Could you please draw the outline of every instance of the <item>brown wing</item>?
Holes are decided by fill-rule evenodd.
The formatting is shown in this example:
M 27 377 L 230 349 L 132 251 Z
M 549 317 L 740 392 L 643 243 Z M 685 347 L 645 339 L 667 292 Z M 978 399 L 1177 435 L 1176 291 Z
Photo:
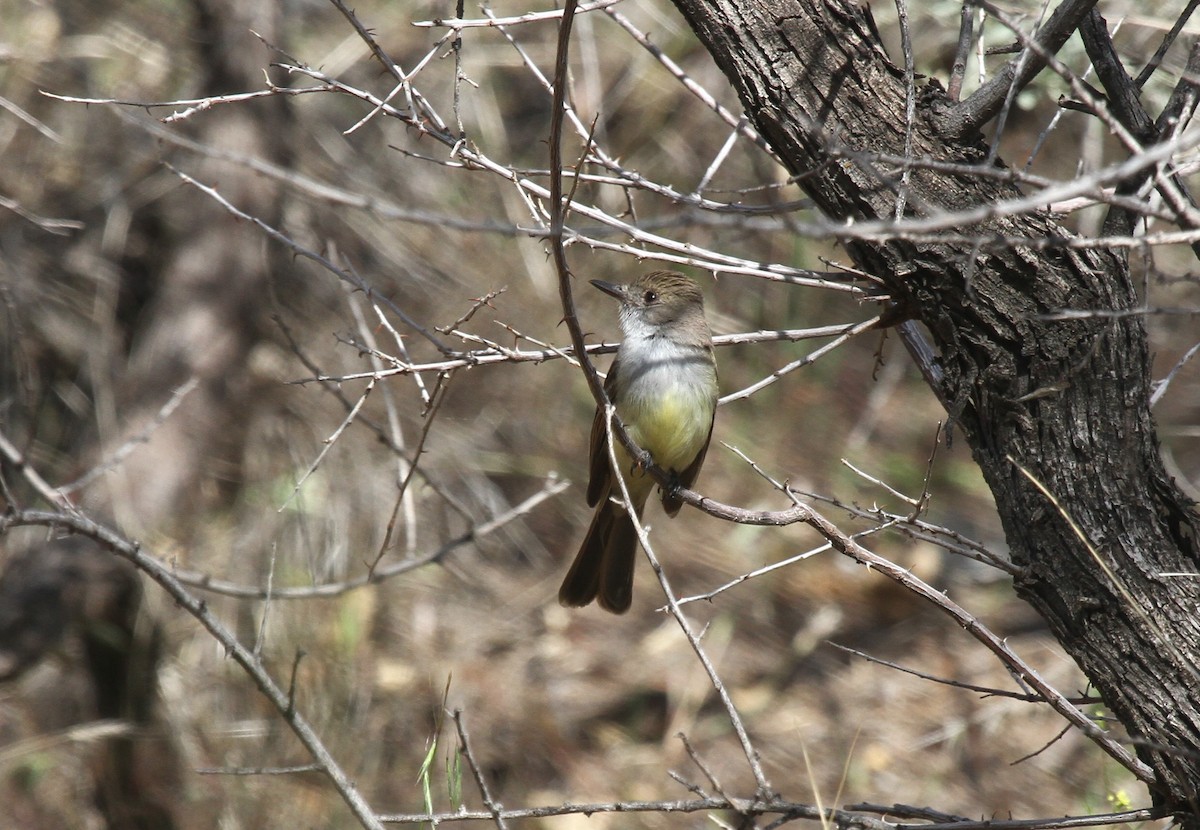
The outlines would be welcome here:
M 600 500 L 608 497 L 611 485 L 611 473 L 608 456 L 604 411 L 602 407 L 597 407 L 594 417 L 590 435 L 589 462 L 589 482 L 586 495 L 588 506 L 595 506 Z M 608 371 L 604 385 L 605 390 L 611 400 L 614 394 L 616 379 L 620 360 L 615 360 Z
M 715 421 L 715 408 L 714 417 L 710 425 L 709 432 L 701 449 L 691 464 L 678 475 L 679 485 L 690 490 L 697 477 L 705 458 L 710 441 Z M 662 505 L 665 512 L 673 518 L 679 511 L 683 503 L 680 499 L 671 496 L 666 489 L 662 489 Z

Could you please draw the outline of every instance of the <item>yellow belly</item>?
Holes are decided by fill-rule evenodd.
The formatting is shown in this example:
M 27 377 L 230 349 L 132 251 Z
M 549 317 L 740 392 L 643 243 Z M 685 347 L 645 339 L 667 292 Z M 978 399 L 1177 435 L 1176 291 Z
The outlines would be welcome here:
M 681 472 L 691 464 L 708 439 L 713 417 L 713 401 L 706 394 L 695 394 L 692 390 L 671 384 L 664 393 L 636 397 L 624 406 L 618 405 L 618 411 L 636 443 L 651 454 L 659 466 L 667 470 Z

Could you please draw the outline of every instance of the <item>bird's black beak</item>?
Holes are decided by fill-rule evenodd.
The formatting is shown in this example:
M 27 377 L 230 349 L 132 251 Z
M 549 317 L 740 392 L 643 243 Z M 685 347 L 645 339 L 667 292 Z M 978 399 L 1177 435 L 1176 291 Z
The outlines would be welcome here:
M 603 292 L 620 300 L 625 300 L 625 286 L 596 279 L 589 281 L 592 285 Z

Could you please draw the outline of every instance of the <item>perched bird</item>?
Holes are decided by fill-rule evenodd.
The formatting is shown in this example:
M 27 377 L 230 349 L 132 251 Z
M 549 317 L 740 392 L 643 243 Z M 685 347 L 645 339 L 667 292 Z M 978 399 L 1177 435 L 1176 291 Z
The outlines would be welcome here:
M 701 290 L 693 280 L 677 272 L 654 271 L 626 285 L 593 280 L 592 285 L 620 301 L 619 319 L 624 337 L 603 387 L 631 438 L 682 486 L 690 489 L 698 474 L 710 442 L 719 387 L 711 334 L 705 315 Z M 604 410 L 599 407 L 593 420 L 590 441 L 590 474 L 587 495 L 588 506 L 598 506 L 584 541 L 559 590 L 559 602 L 566 607 L 581 607 L 596 599 L 601 607 L 618 615 L 630 609 L 638 539 L 632 519 L 626 511 L 615 474 L 622 475 L 639 520 L 655 482 L 644 469 L 639 469 L 619 441 L 614 439 L 617 470 L 610 466 Z M 668 515 L 675 516 L 683 503 L 664 489 L 661 504 Z

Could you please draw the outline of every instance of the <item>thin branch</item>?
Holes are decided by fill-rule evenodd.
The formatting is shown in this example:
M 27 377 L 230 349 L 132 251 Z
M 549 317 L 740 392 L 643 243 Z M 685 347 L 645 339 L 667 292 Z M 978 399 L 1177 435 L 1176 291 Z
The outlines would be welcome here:
M 749 397 L 764 388 L 773 384 L 790 373 L 811 364 L 859 334 L 874 328 L 881 318 L 877 316 L 857 324 L 844 331 L 839 337 L 804 356 L 787 364 L 764 378 L 749 386 L 720 398 L 719 404 L 723 405 Z
M 243 584 L 215 578 L 206 573 L 179 569 L 164 561 L 162 567 L 171 567 L 171 572 L 180 583 L 201 590 L 226 596 L 250 599 L 297 600 L 336 597 L 365 586 L 382 583 L 403 574 L 442 560 L 459 548 L 474 543 L 529 512 L 544 501 L 561 493 L 570 486 L 570 482 L 550 477 L 538 492 L 488 521 L 482 522 L 422 555 L 409 557 L 350 579 L 308 586 L 276 587 L 270 591 L 260 586 Z
M 606 8 L 603 12 L 620 26 L 651 55 L 691 93 L 741 136 L 772 157 L 777 159 L 774 150 L 750 124 L 747 119 L 732 112 L 718 102 L 714 96 L 688 76 L 684 70 L 626 17 L 614 9 Z
M 349 425 L 353 423 L 375 386 L 375 378 L 369 381 L 364 390 L 345 417 L 329 437 L 323 440 L 321 449 L 305 471 L 297 480 L 291 492 L 278 508 L 276 512 L 283 512 L 298 495 L 306 481 L 316 470 L 337 441 Z
M 820 821 L 838 830 L 929 830 L 929 811 L 925 811 L 919 824 L 902 823 L 865 816 L 865 812 L 911 814 L 914 809 L 899 805 L 884 807 L 869 804 L 853 805 L 847 810 L 831 809 L 821 810 L 813 805 L 774 799 L 729 799 L 712 797 L 703 799 L 672 801 L 638 801 L 567 804 L 505 809 L 500 814 L 510 820 L 551 818 L 556 816 L 631 813 L 683 814 L 734 810 L 747 816 L 778 815 L 794 820 Z M 1162 808 L 1144 808 L 1135 810 L 1093 815 L 1016 820 L 955 820 L 935 823 L 939 830 L 1072 830 L 1076 828 L 1138 823 L 1165 817 L 1170 814 Z M 490 821 L 494 817 L 485 810 L 464 810 L 455 812 L 435 813 L 385 814 L 379 817 L 386 823 L 411 824 L 427 823 L 438 824 L 463 821 Z
M 170 416 L 190 393 L 198 387 L 200 381 L 198 377 L 193 376 L 175 389 L 153 418 L 143 428 L 128 439 L 106 460 L 93 466 L 89 471 L 74 481 L 59 488 L 60 493 L 68 495 L 82 489 L 101 475 L 121 465 L 138 446 L 148 443 L 153 434 Z
M 904 217 L 909 194 L 912 169 L 908 162 L 912 155 L 914 123 L 916 114 L 915 62 L 908 17 L 907 0 L 895 0 L 901 37 L 901 49 L 904 60 L 905 110 L 904 164 L 893 215 L 898 220 Z
M 384 384 L 381 390 L 389 434 L 389 442 L 399 447 L 405 447 L 405 441 L 396 400 L 396 391 L 391 384 Z M 415 554 L 419 537 L 419 527 L 416 505 L 411 489 L 407 489 L 399 503 L 397 514 L 401 508 L 404 513 L 406 548 L 408 556 Z M 370 306 L 379 324 L 391 335 L 397 351 L 405 360 L 411 360 L 405 339 L 394 327 L 379 305 L 372 302 Z M 359 331 L 359 335 L 373 350 L 377 351 L 374 329 L 368 325 L 360 304 L 352 294 L 348 304 Z M 416 457 L 410 459 L 406 450 L 396 453 L 397 477 L 402 480 L 409 478 L 417 470 Z M 430 405 L 430 395 L 422 375 L 413 375 L 413 383 L 425 408 Z M 371 353 L 368 358 L 376 371 L 382 368 L 382 361 Z M 420 474 L 427 482 L 429 477 L 422 469 Z M 455 499 L 446 499 L 455 506 L 459 507 Z M 395 520 L 395 514 L 389 524 Z
M 857 562 L 881 573 L 944 612 L 989 650 L 1020 679 L 1046 698 L 1052 707 L 1109 755 L 1144 783 L 1155 781 L 1153 771 L 1124 748 L 1107 732 L 1094 724 L 1086 715 L 1047 682 L 1000 638 L 960 605 L 907 570 L 863 547 L 809 506 L 801 504 L 779 511 L 748 510 L 716 502 L 691 490 L 680 488 L 675 492 L 681 500 L 717 518 L 755 526 L 784 526 L 796 523 L 808 524 L 829 541 L 835 549 Z M 662 472 L 653 467 L 657 479 Z
M 459 739 L 460 746 L 467 760 L 468 765 L 479 789 L 484 803 L 497 827 L 506 830 L 507 824 L 500 804 L 496 801 L 489 788 L 486 778 L 473 753 L 463 717 L 462 710 L 456 708 L 452 713 Z
M 1136 78 L 1135 83 L 1139 88 L 1143 87 L 1150 77 L 1161 64 L 1162 59 L 1199 5 L 1200 0 L 1190 0 L 1180 14 L 1150 59 Z
M 1033 819 L 973 820 L 939 814 L 927 808 L 916 808 L 906 805 L 896 804 L 889 807 L 869 804 L 850 805 L 848 809 L 868 811 L 930 821 L 941 830 L 1068 830 L 1075 828 L 1138 823 L 1165 817 L 1169 814 L 1163 808 L 1144 808 L 1104 814 Z M 913 830 L 930 827 L 930 824 L 901 824 L 896 824 L 896 830 Z
M 578 0 L 565 0 L 557 39 L 549 139 L 550 164 L 549 215 L 549 233 L 547 239 L 558 277 L 560 300 L 563 313 L 562 321 L 567 327 L 572 343 L 574 354 L 585 356 L 579 362 L 590 391 L 598 406 L 608 405 L 608 401 L 600 376 L 591 361 L 586 358 L 588 351 L 574 301 L 570 269 L 566 259 L 565 240 L 566 212 L 575 206 L 563 203 L 563 176 L 562 133 L 565 103 L 570 35 Z
M 32 212 L 23 207 L 19 202 L 0 195 L 0 207 L 9 210 L 43 230 L 49 233 L 59 236 L 68 236 L 72 231 L 81 230 L 86 227 L 85 223 L 73 220 L 46 218 Z
M 461 353 L 458 357 L 426 363 L 411 363 L 379 352 L 378 355 L 394 364 L 392 368 L 338 375 L 318 373 L 310 377 L 290 381 L 297 384 L 313 383 L 340 384 L 356 380 L 380 379 L 392 376 L 425 373 L 442 373 L 462 368 L 471 368 L 507 363 L 540 363 L 561 358 L 574 363 L 577 354 L 574 347 L 545 345 L 537 350 L 524 350 L 500 347 L 494 344 L 484 349 Z M 793 342 L 835 336 L 847 336 L 859 332 L 865 323 L 845 323 L 804 329 L 764 330 L 713 336 L 713 347 L 772 342 Z M 584 353 L 590 356 L 616 353 L 620 344 L 598 343 L 584 346 Z M 544 345 L 526 335 L 520 335 L 538 345 Z M 873 324 L 879 318 L 871 318 L 866 323 Z
M 689 757 L 698 769 L 700 769 L 715 791 L 722 797 L 728 800 L 729 797 L 716 775 L 700 757 L 685 734 L 680 731 L 677 735 L 684 747 Z
M 409 25 L 422 28 L 447 28 L 455 31 L 468 28 L 491 28 L 555 20 L 566 17 L 566 9 L 556 9 L 542 12 L 532 12 L 503 18 L 489 17 L 478 19 L 437 18 L 423 21 L 413 21 Z M 594 0 L 594 2 L 578 4 L 575 13 L 580 14 L 607 8 L 623 0 Z
M 1064 0 L 1032 39 L 1040 49 L 1036 51 L 1027 46 L 1018 58 L 1008 64 L 970 96 L 936 118 L 938 133 L 944 137 L 958 139 L 980 129 L 985 123 L 997 115 L 1014 91 L 1024 88 L 1041 70 L 1046 64 L 1043 53 L 1055 54 L 1077 28 L 1098 0 Z
M 1053 736 L 1041 746 L 1035 750 L 1030 752 L 1011 762 L 1009 766 L 1014 766 L 1038 756 L 1063 739 L 1070 729 L 1070 725 L 1066 724 Z
M 1019 701 L 1044 704 L 1046 700 L 1040 695 L 1018 692 L 964 682 L 940 677 L 879 658 L 862 651 L 830 641 L 829 645 L 844 652 L 861 658 L 873 663 L 889 668 L 926 680 L 951 687 L 977 692 L 989 697 L 1002 697 Z M 1099 697 L 1082 696 L 1067 699 L 1077 705 L 1092 705 L 1103 702 Z
M 335 276 L 367 294 L 373 300 L 384 304 L 411 328 L 421 334 L 444 355 L 452 356 L 454 351 L 445 346 L 433 333 L 410 317 L 392 301 L 378 294 L 364 281 L 350 269 L 340 267 L 327 258 L 303 246 L 264 221 L 239 209 L 230 202 L 215 188 L 204 185 L 168 163 L 166 167 L 183 181 L 211 198 L 233 215 L 256 226 L 270 238 L 282 244 L 294 253 L 319 264 Z
M 285 775 L 323 771 L 319 764 L 305 764 L 283 767 L 199 767 L 193 768 L 194 772 L 201 775 L 257 776 L 262 775 L 270 776 L 279 775 Z
M 33 488 L 35 492 L 50 504 L 64 510 L 76 510 L 68 498 L 56 488 L 47 482 L 31 464 L 25 454 L 12 443 L 3 432 L 0 432 L 0 454 L 10 462 Z
M 1153 384 L 1153 391 L 1151 395 L 1149 404 L 1152 409 L 1165 394 L 1169 386 L 1178 372 L 1200 351 L 1200 341 L 1189 349 L 1179 360 L 1166 376 L 1161 380 Z
M 431 400 L 423 414 L 423 425 L 411 458 L 406 474 L 399 484 L 392 511 L 388 521 L 385 534 L 376 557 L 369 567 L 369 572 L 373 572 L 378 566 L 391 544 L 400 510 L 405 501 L 409 486 L 414 477 L 434 422 L 447 395 L 453 372 L 440 374 Z
M 963 2 L 960 14 L 960 23 L 957 47 L 947 86 L 947 97 L 953 101 L 959 101 L 964 80 L 973 32 L 973 20 L 975 8 L 970 2 Z
M 63 95 L 40 90 L 40 94 L 48 98 L 70 103 L 89 105 L 116 105 L 148 110 L 159 108 L 184 108 L 179 111 L 159 119 L 164 124 L 185 120 L 196 114 L 227 104 L 237 104 L 261 98 L 303 95 L 333 91 L 331 87 L 323 84 L 318 86 L 298 88 L 279 87 L 272 85 L 265 89 L 250 92 L 211 96 L 194 99 L 177 99 L 162 101 L 141 101 L 112 98 L 93 98 Z
M 951 553 L 998 569 L 1011 576 L 1021 574 L 1021 569 L 988 549 L 985 545 L 970 539 L 958 532 L 945 527 L 907 516 L 889 512 L 877 507 L 869 510 L 836 498 L 816 493 L 791 490 L 794 494 L 817 500 L 849 513 L 853 516 L 878 522 L 877 526 L 892 529 L 910 538 L 931 543 Z

